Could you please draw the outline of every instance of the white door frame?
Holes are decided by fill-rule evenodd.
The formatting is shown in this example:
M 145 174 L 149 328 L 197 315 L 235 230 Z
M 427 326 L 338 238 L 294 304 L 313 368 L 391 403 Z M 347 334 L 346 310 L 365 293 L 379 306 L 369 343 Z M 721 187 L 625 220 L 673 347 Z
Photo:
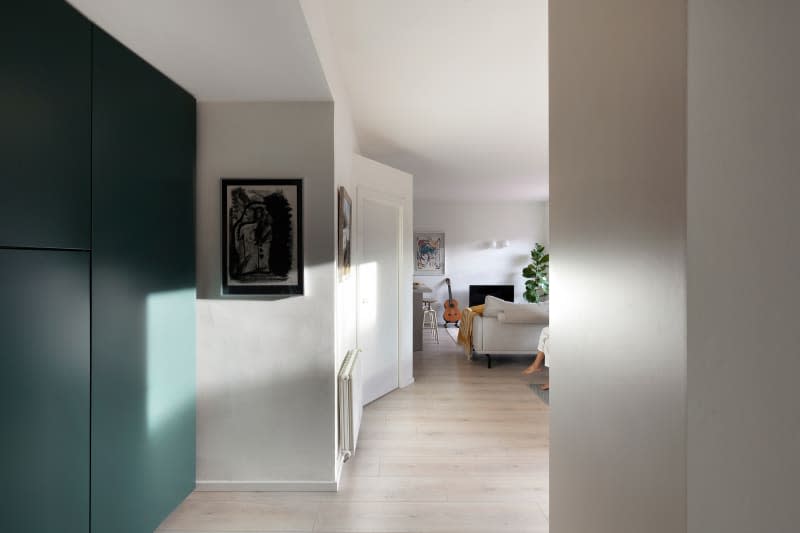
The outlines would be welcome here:
M 398 214 L 397 223 L 397 237 L 396 241 L 397 253 L 397 295 L 398 317 L 402 316 L 403 310 L 401 288 L 404 258 L 403 243 L 407 237 L 403 231 L 405 197 L 388 193 L 363 185 L 356 185 L 356 201 L 357 209 L 354 215 L 357 230 L 357 246 L 355 250 L 356 262 L 357 312 L 356 319 L 356 341 L 360 344 L 361 307 L 362 299 L 360 278 L 361 274 L 360 269 L 363 261 L 364 237 L 363 217 L 360 215 L 366 200 L 396 208 Z M 402 387 L 401 356 L 401 350 L 402 346 L 401 339 L 402 332 L 399 320 L 396 325 L 397 331 L 397 388 Z

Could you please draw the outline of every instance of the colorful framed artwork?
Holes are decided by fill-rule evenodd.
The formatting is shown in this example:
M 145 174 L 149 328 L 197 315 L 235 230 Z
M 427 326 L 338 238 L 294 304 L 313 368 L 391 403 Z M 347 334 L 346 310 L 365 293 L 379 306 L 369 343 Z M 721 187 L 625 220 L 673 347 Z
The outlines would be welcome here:
M 415 275 L 432 275 L 443 276 L 445 273 L 445 234 L 442 232 L 415 232 L 414 236 L 415 240 L 414 250 L 415 256 Z

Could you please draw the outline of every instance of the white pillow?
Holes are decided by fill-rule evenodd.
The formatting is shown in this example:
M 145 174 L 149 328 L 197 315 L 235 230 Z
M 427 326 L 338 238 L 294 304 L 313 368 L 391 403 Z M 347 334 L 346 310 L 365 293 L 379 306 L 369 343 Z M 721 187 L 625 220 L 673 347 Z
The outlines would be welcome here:
M 505 310 L 506 306 L 511 306 L 516 305 L 511 302 L 506 301 L 491 295 L 487 295 L 485 299 L 485 305 L 484 309 L 483 316 L 492 317 L 497 317 L 499 313 Z
M 530 324 L 545 325 L 549 323 L 549 315 L 546 309 L 542 308 L 539 304 L 519 304 L 512 307 L 508 307 L 498 315 L 498 321 L 505 323 L 518 324 Z

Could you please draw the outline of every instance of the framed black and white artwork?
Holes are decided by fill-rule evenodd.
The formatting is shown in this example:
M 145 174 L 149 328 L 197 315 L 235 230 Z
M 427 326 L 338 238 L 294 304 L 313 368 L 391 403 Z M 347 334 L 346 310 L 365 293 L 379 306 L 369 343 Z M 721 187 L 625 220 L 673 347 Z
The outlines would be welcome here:
M 303 294 L 302 179 L 248 179 L 222 178 L 221 183 L 222 215 L 222 294 L 243 294 Z
M 352 235 L 352 201 L 344 186 L 339 188 L 338 209 L 338 266 L 340 279 L 344 281 L 350 274 L 351 267 Z

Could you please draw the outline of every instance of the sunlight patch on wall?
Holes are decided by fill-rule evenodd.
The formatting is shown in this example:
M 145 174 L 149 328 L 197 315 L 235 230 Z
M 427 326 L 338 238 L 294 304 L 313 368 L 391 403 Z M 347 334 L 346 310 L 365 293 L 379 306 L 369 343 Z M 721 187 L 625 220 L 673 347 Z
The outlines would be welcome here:
M 358 295 L 360 306 L 359 311 L 360 317 L 359 326 L 365 329 L 370 329 L 375 325 L 377 320 L 378 286 L 378 276 L 377 263 L 371 262 L 358 265 L 358 277 L 359 291 Z

